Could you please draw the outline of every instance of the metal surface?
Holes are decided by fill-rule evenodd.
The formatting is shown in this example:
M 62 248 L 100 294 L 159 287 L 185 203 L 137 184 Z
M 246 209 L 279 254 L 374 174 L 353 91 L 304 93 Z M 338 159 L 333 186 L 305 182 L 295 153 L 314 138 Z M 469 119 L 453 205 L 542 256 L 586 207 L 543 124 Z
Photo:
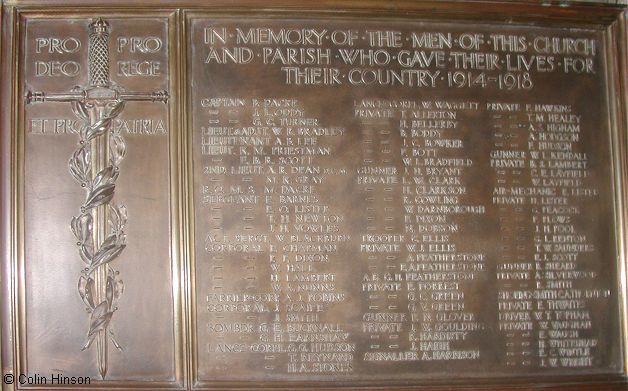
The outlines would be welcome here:
M 2 390 L 29 389 L 407 388 L 412 389 L 623 389 L 626 385 L 625 233 L 626 125 L 626 21 L 621 9 L 607 6 L 541 6 L 533 2 L 361 2 L 315 3 L 231 1 L 199 5 L 182 0 L 174 3 L 116 3 L 108 8 L 77 2 L 67 8 L 46 9 L 36 1 L 7 2 L 3 9 L 2 64 L 2 124 L 2 280 L 1 368 L 15 383 L 4 382 Z
M 606 122 L 603 71 L 577 76 L 550 71 L 525 73 L 530 79 L 509 90 L 498 82 L 507 65 L 494 70 L 455 72 L 455 58 L 443 65 L 413 65 L 425 73 L 408 75 L 399 63 L 408 63 L 408 37 L 445 32 L 459 38 L 468 34 L 535 37 L 582 38 L 592 40 L 601 54 L 605 45 L 595 30 L 572 33 L 550 28 L 526 30 L 516 27 L 378 21 L 263 19 L 190 15 L 191 86 L 189 116 L 192 138 L 195 233 L 196 343 L 199 380 L 211 383 L 217 380 L 400 381 L 441 378 L 453 370 L 456 378 L 615 372 L 621 370 L 617 310 L 619 295 L 609 294 L 618 279 L 612 266 L 614 246 L 609 128 Z M 270 43 L 270 39 L 300 39 L 302 30 L 317 32 L 309 37 L 313 52 L 289 54 L 291 44 Z M 597 346 L 572 369 L 556 346 Z M 370 45 L 369 31 L 399 32 L 398 44 Z M 300 77 L 290 71 L 317 56 L 323 59 L 308 69 L 320 71 Z M 572 126 L 546 124 L 557 111 L 567 110 Z M 220 55 L 239 44 L 253 42 L 252 56 L 232 50 L 234 60 Z M 335 31 L 347 35 L 354 31 L 355 44 L 332 43 Z M 558 248 L 564 243 L 589 243 L 583 253 Z M 550 168 L 586 166 L 586 172 L 550 172 Z M 561 319 L 592 320 L 591 324 L 559 325 Z M 576 280 L 559 275 L 584 272 L 593 274 Z M 576 303 L 568 299 L 584 299 L 585 291 L 599 298 Z M 358 53 L 354 64 L 343 64 L 342 56 L 348 56 Z M 547 333 L 571 335 L 545 341 Z M 542 142 L 570 139 L 574 142 L 550 145 Z M 456 76 L 477 84 L 457 85 Z M 415 64 L 425 64 L 430 59 L 414 56 Z M 581 90 L 598 97 L 582 100 Z M 409 52 L 427 56 L 440 50 Z M 546 235 L 566 228 L 568 235 Z
M 24 181 L 27 185 L 24 194 L 24 273 L 33 277 L 24 279 L 25 305 L 23 316 L 25 354 L 22 363 L 29 373 L 60 372 L 68 376 L 130 380 L 149 379 L 154 382 L 175 382 L 178 362 L 175 340 L 176 307 L 173 297 L 170 215 L 171 196 L 168 191 L 171 162 L 169 155 L 171 122 L 167 105 L 157 105 L 151 102 L 168 99 L 165 92 L 142 94 L 134 91 L 161 90 L 169 88 L 169 25 L 167 15 L 137 20 L 112 16 L 105 21 L 94 18 L 48 19 L 24 17 L 24 92 L 26 104 L 24 122 Z M 125 40 L 141 33 L 150 35 L 158 46 L 150 53 L 141 54 L 160 71 L 148 77 L 126 73 L 127 64 L 137 61 L 137 54 L 124 47 Z M 63 49 L 36 46 L 55 42 L 60 38 L 68 42 Z M 87 328 L 87 339 L 76 346 L 76 331 Z M 64 163 L 60 151 L 69 152 L 69 169 Z M 96 346 L 94 354 L 85 351 L 92 343 Z M 112 343 L 119 349 L 114 353 L 107 347 Z M 69 64 L 66 68 L 52 69 L 58 64 Z M 81 184 L 72 188 L 71 183 L 79 178 Z M 79 206 L 81 213 L 70 212 Z
M 71 176 L 87 191 L 85 203 L 81 207 L 81 214 L 72 218 L 71 227 L 79 248 L 79 253 L 86 266 L 79 279 L 79 293 L 90 315 L 90 326 L 87 336 L 87 341 L 82 350 L 88 349 L 96 339 L 98 367 L 101 377 L 105 378 L 107 371 L 108 343 L 112 342 L 119 351 L 123 350 L 110 329 L 109 325 L 124 286 L 118 272 L 109 265 L 126 248 L 126 235 L 124 231 L 127 221 L 126 206 L 110 204 L 113 197 L 120 164 L 126 153 L 126 144 L 120 130 L 111 135 L 114 123 L 128 100 L 143 101 L 167 101 L 167 91 L 149 94 L 125 93 L 116 87 L 112 87 L 109 74 L 109 24 L 100 18 L 90 24 L 88 50 L 89 86 L 87 90 L 74 89 L 73 94 L 36 92 L 27 92 L 27 103 L 38 102 L 71 102 L 74 115 L 85 122 L 76 129 L 80 136 L 79 147 L 72 155 L 69 164 Z M 69 51 L 79 49 L 76 43 Z M 46 124 L 42 121 L 42 134 Z

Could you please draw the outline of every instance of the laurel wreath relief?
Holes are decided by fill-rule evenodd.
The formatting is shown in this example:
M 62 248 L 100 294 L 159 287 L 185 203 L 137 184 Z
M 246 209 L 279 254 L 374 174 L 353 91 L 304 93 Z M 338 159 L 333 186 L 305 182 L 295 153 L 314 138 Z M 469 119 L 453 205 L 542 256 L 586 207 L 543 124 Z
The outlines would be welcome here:
M 72 109 L 75 115 L 85 122 L 79 133 L 80 138 L 79 145 L 69 160 L 70 175 L 86 190 L 85 200 L 80 209 L 80 214 L 71 219 L 71 228 L 77 240 L 80 257 L 85 264 L 78 282 L 78 291 L 90 316 L 90 324 L 85 345 L 82 350 L 88 349 L 96 338 L 101 333 L 112 342 L 117 349 L 122 350 L 121 346 L 115 339 L 113 333 L 108 327 L 114 313 L 117 309 L 117 302 L 124 289 L 123 282 L 119 278 L 119 273 L 111 266 L 111 262 L 119 256 L 126 246 L 126 237 L 124 230 L 127 219 L 127 212 L 125 206 L 111 203 L 114 194 L 115 184 L 119 174 L 119 165 L 126 153 L 126 145 L 119 132 L 110 131 L 112 121 L 124 109 L 124 101 L 119 100 L 114 102 L 109 113 L 99 111 L 102 117 L 91 124 L 88 111 L 91 106 L 88 101 L 72 101 Z M 91 152 L 92 144 L 100 137 L 106 137 L 108 132 L 109 149 L 108 165 L 94 174 Z M 107 221 L 106 237 L 101 243 L 97 243 L 94 234 L 94 213 L 97 208 L 103 208 Z M 95 275 L 99 271 L 106 276 L 106 284 L 103 295 L 99 293 L 98 280 Z

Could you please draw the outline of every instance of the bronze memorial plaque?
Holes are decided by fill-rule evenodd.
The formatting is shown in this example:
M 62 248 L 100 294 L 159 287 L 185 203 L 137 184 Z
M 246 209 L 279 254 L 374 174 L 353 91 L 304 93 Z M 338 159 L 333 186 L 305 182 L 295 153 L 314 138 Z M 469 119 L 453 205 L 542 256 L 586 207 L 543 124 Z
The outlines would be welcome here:
M 363 388 L 618 390 L 626 388 L 626 236 L 627 110 L 626 11 L 620 6 L 511 2 L 389 2 L 351 1 L 339 3 L 224 1 L 202 4 L 184 0 L 158 4 L 116 1 L 97 7 L 87 1 L 51 2 L 9 0 L 2 7 L 2 119 L 1 146 L 2 322 L 0 328 L 2 389 L 250 389 Z

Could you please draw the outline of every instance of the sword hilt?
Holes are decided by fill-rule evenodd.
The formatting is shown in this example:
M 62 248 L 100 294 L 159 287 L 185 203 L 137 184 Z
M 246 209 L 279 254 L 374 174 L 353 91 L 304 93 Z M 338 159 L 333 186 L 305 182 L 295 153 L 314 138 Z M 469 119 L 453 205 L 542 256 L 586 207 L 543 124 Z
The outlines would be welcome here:
M 92 87 L 106 87 L 110 85 L 109 68 L 109 24 L 100 17 L 89 25 L 88 60 L 88 84 Z

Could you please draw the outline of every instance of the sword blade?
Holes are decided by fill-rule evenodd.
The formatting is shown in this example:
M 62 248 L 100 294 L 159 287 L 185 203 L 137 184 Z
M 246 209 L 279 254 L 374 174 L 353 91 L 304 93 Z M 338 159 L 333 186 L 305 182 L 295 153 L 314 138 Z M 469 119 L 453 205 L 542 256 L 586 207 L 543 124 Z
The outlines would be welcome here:
M 96 138 L 91 141 L 91 160 L 92 178 L 108 166 L 109 162 L 109 129 L 104 134 Z M 92 237 L 96 248 L 100 248 L 108 234 L 108 214 L 107 210 L 108 204 L 104 204 L 94 208 L 92 211 L 93 224 Z M 102 379 L 105 378 L 108 368 L 108 326 L 100 330 L 96 338 L 97 358 L 98 369 Z M 107 300 L 106 293 L 106 288 L 108 269 L 108 265 L 104 264 L 97 267 L 94 272 L 95 292 L 95 301 L 97 305 Z M 96 111 L 94 116 L 89 119 L 92 126 L 100 120 L 104 112 Z

